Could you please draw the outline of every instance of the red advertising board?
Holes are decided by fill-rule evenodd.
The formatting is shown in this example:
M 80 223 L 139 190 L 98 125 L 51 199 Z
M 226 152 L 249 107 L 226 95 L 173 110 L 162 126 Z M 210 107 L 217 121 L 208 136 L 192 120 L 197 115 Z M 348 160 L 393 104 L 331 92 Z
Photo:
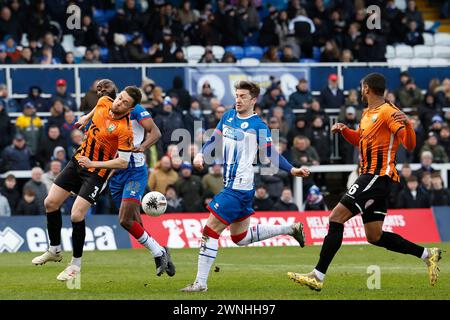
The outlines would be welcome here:
M 172 248 L 195 248 L 199 247 L 203 227 L 209 215 L 208 213 L 184 213 L 182 214 L 165 214 L 159 217 L 143 216 L 143 222 L 146 229 L 160 244 Z M 397 209 L 389 211 L 384 223 L 383 230 L 398 233 L 407 239 L 414 242 L 441 242 L 431 209 L 412 209 L 408 210 Z M 298 221 L 305 223 L 306 245 L 321 245 L 327 233 L 329 211 L 308 211 L 306 212 L 257 212 L 251 218 L 250 224 L 267 224 L 272 225 L 291 224 Z M 348 221 L 345 225 L 343 244 L 349 244 L 366 243 L 363 223 L 360 214 Z M 295 246 L 299 244 L 290 236 L 279 236 L 250 245 L 254 246 Z M 228 229 L 223 232 L 219 241 L 221 247 L 228 247 L 235 246 L 231 239 Z M 131 236 L 132 245 L 135 249 L 142 246 Z

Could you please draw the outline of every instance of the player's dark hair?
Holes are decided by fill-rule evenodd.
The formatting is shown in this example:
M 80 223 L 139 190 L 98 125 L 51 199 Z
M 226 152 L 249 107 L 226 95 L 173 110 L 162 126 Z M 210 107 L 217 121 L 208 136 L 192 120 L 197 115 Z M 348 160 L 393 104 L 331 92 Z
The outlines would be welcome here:
M 384 96 L 384 95 L 386 88 L 386 82 L 385 78 L 382 74 L 378 73 L 370 73 L 363 79 L 362 83 L 367 85 L 371 91 L 375 94 L 379 96 Z
M 141 102 L 142 96 L 141 92 L 139 88 L 135 86 L 128 86 L 123 90 L 126 91 L 128 94 L 133 100 L 132 108 L 133 107 L 134 107 Z
M 256 83 L 249 81 L 243 80 L 236 83 L 235 84 L 235 89 L 247 90 L 249 91 L 252 98 L 254 98 L 258 97 L 260 93 L 260 89 L 258 85 Z

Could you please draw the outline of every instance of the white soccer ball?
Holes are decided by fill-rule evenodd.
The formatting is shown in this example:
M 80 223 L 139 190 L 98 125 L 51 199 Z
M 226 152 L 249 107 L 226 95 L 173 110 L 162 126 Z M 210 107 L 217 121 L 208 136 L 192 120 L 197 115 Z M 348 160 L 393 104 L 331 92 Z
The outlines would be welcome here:
M 144 195 L 143 199 L 142 200 L 142 206 L 143 210 L 147 215 L 152 216 L 159 216 L 163 214 L 166 210 L 167 206 L 167 201 L 165 197 L 162 193 L 154 191 L 153 191 Z

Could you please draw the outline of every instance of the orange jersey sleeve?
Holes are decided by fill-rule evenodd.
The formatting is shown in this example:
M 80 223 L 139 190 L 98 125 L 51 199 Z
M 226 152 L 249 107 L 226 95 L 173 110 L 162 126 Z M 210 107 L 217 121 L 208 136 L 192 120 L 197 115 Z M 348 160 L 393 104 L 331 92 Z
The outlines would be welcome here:
M 402 128 L 404 128 L 404 124 L 402 122 L 396 121 L 394 120 L 393 115 L 395 112 L 400 111 L 398 108 L 393 105 L 389 104 L 386 104 L 382 109 L 382 115 L 388 126 L 390 131 L 395 135 L 396 135 L 398 131 Z

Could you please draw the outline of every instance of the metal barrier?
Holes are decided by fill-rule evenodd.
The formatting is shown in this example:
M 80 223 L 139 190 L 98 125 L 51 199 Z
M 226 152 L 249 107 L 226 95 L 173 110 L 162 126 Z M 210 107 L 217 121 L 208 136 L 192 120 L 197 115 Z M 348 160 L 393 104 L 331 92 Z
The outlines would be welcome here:
M 357 169 L 357 165 L 353 164 L 346 164 L 342 165 L 321 165 L 308 167 L 312 173 L 330 173 L 335 172 L 339 173 L 346 172 L 351 172 Z M 302 210 L 303 206 L 303 178 L 299 177 L 294 178 L 294 200 L 299 209 Z M 444 183 L 444 187 L 448 188 L 448 170 L 450 170 L 450 163 L 443 164 L 432 164 L 433 169 L 440 171 Z M 419 162 L 414 164 L 410 164 L 411 170 L 417 170 L 422 166 Z M 403 164 L 397 164 L 396 166 L 399 171 Z

